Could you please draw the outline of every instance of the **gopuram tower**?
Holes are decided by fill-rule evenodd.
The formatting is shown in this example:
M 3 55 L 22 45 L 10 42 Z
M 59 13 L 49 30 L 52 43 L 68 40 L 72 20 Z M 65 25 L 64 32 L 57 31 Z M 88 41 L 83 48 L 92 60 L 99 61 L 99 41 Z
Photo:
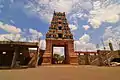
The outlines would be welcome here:
M 73 36 L 68 25 L 68 23 L 66 17 L 65 12 L 61 13 L 62 12 L 54 12 L 50 27 L 49 28 L 48 32 L 46 34 L 46 50 L 43 56 L 43 64 L 52 64 L 53 54 L 53 47 L 64 47 L 65 57 L 65 62 L 63 63 L 68 64 L 76 64 L 78 63 L 78 59 L 76 54 L 74 52 L 74 43 Z

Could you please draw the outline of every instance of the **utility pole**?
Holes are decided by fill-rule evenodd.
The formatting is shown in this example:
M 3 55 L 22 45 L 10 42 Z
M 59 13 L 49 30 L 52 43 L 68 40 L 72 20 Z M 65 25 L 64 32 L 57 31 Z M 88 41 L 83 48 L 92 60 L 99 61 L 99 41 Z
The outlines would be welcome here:
M 15 49 L 12 61 L 11 68 L 15 68 L 17 64 L 16 62 L 19 54 L 20 53 L 19 48 L 20 47 L 15 47 Z
M 101 40 L 104 50 L 106 50 L 103 39 L 102 37 Z
M 109 42 L 109 46 L 111 51 L 113 51 L 113 46 L 111 42 Z
M 119 46 L 119 51 L 120 49 L 120 43 L 118 44 Z
M 96 47 L 98 51 L 99 49 L 99 44 L 96 44 Z

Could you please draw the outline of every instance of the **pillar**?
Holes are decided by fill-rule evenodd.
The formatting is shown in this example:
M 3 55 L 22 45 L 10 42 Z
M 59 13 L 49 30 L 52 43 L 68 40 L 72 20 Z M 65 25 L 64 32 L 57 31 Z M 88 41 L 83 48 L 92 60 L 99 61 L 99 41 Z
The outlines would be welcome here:
M 11 68 L 15 68 L 16 67 L 16 63 L 19 53 L 19 47 L 15 47 L 15 49 L 12 62 L 11 67 Z

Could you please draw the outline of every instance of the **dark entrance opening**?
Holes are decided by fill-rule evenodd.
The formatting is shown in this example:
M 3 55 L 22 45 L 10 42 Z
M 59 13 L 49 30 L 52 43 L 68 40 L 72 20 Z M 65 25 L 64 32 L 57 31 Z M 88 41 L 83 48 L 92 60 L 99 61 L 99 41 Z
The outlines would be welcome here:
M 53 46 L 52 49 L 52 64 L 65 64 L 66 56 L 66 51 L 64 46 Z
M 27 66 L 28 64 L 31 59 L 30 55 L 25 56 L 25 55 L 26 54 L 21 52 L 18 56 L 17 61 L 16 61 L 19 66 Z
M 62 34 L 58 34 L 58 38 L 62 38 Z
M 8 51 L 10 50 L 5 50 L 7 51 L 0 51 L 0 68 L 10 68 L 12 64 L 14 54 L 14 50 Z M 29 61 L 31 60 L 30 56 L 27 54 L 29 56 L 25 56 L 25 52 L 24 55 L 21 51 L 16 58 L 16 64 L 15 62 L 17 68 L 18 67 L 22 66 L 21 67 L 23 66 L 27 66 Z
M 1 66 L 5 66 L 8 67 L 6 66 L 10 67 L 12 62 L 13 54 L 14 51 L 1 51 L 0 54 L 0 66 L 3 67 Z

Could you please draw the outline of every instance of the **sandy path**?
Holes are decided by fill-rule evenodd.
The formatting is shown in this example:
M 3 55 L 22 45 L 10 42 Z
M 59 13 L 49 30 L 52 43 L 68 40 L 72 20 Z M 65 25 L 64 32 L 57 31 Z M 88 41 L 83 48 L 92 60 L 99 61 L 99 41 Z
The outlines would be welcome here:
M 52 66 L 41 66 L 37 68 L 33 68 L 18 70 L 0 70 L 0 80 L 120 80 L 120 67 L 104 67 L 88 66 L 72 66 L 68 65 L 62 66 L 56 66 L 58 65 L 54 66 L 54 65 Z

